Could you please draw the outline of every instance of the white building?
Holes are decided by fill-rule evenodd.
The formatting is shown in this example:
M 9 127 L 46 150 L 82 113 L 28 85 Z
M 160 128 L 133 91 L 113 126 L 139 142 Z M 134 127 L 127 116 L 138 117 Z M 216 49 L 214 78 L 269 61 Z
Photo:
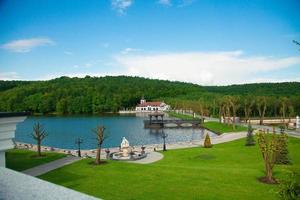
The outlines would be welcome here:
M 136 107 L 136 111 L 139 112 L 150 112 L 161 111 L 165 111 L 169 110 L 170 106 L 163 102 L 146 102 L 146 101 L 143 97 L 140 101 L 140 105 L 139 103 Z

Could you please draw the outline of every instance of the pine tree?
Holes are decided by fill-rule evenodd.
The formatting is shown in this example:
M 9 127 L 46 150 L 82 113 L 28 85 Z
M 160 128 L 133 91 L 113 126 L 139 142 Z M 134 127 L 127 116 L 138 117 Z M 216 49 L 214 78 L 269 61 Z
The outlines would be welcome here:
M 204 148 L 211 148 L 212 146 L 209 134 L 207 133 L 205 137 L 204 144 Z
M 287 143 L 288 137 L 286 133 L 282 132 L 281 132 L 279 137 L 278 140 L 280 147 L 280 148 L 277 154 L 275 163 L 278 164 L 291 164 L 291 162 L 288 155 L 289 151 L 288 153 L 288 147 Z
M 244 145 L 249 146 L 253 146 L 255 145 L 255 141 L 254 137 L 253 132 L 254 129 L 252 127 L 250 123 L 248 126 L 248 131 L 246 140 L 246 144 Z

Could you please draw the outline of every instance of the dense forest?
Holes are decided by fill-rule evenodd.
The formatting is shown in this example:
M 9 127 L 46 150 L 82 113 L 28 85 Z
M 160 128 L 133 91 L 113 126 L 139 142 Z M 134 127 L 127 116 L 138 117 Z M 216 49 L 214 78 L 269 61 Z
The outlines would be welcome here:
M 148 100 L 161 100 L 171 104 L 172 107 L 178 109 L 191 109 L 204 115 L 211 115 L 215 116 L 226 114 L 226 110 L 241 116 L 247 116 L 250 111 L 250 116 L 261 116 L 262 113 L 267 116 L 295 115 L 295 113 L 300 113 L 300 82 L 272 83 L 264 83 L 224 86 L 200 86 L 195 84 L 160 80 L 137 77 L 117 76 L 95 77 L 86 76 L 85 78 L 76 78 L 62 77 L 47 81 L 0 81 L 0 111 L 30 111 L 34 113 L 50 113 L 69 114 L 92 113 L 115 112 L 121 109 L 133 109 L 143 95 Z

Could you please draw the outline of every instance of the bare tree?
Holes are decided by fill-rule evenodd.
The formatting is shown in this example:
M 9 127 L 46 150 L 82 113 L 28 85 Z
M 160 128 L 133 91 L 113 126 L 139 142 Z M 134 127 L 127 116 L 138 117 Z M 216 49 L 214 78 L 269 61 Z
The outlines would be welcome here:
M 300 43 L 298 41 L 294 40 L 293 39 L 293 43 L 297 44 L 296 45 L 300 46 Z M 299 48 L 299 50 L 300 50 L 300 49 Z
M 105 127 L 101 125 L 97 125 L 97 127 L 96 128 L 92 130 L 96 135 L 97 147 L 97 152 L 96 157 L 95 164 L 99 165 L 101 160 L 101 157 L 100 159 L 102 145 L 103 143 L 109 136 L 107 132 L 105 132 Z
M 38 122 L 34 124 L 33 129 L 33 133 L 31 133 L 31 137 L 32 136 L 35 141 L 36 139 L 37 145 L 37 150 L 38 156 L 42 156 L 41 151 L 41 144 L 44 138 L 48 136 L 48 135 L 45 130 L 39 122 Z
M 237 110 L 240 106 L 239 101 L 239 97 L 231 97 L 229 100 L 229 104 L 230 104 L 232 109 L 233 117 L 232 125 L 234 130 L 235 130 L 236 122 L 236 116 Z
M 227 117 L 227 125 L 230 126 L 231 116 L 231 98 L 233 97 L 229 96 L 225 96 L 224 99 L 224 108 L 225 114 Z
M 252 111 L 252 109 L 255 103 L 255 100 L 251 97 L 250 96 L 245 98 L 244 99 L 243 104 L 245 117 L 245 121 L 247 124 L 247 121 L 250 125 L 250 118 Z
M 286 126 L 285 121 L 287 111 L 288 105 L 288 99 L 286 97 L 282 97 L 284 98 L 281 98 L 280 105 L 280 111 L 282 122 L 283 125 Z
M 258 111 L 260 119 L 260 125 L 264 124 L 263 123 L 264 118 L 267 107 L 267 102 L 266 97 L 262 96 L 260 96 L 256 98 L 256 107 Z

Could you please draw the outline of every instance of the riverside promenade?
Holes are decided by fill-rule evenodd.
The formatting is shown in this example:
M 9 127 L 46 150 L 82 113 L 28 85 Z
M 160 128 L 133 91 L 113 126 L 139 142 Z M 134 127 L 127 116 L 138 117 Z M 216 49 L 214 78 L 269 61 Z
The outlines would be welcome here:
M 211 137 L 211 140 L 212 144 L 216 144 L 228 142 L 246 137 L 247 133 L 248 132 L 238 132 L 234 133 L 224 133 L 224 134 L 213 137 Z M 195 140 L 183 142 L 170 143 L 166 142 L 167 146 L 167 149 L 177 149 L 186 148 L 197 147 L 202 146 L 204 142 L 204 138 L 200 140 Z M 74 156 L 77 156 L 77 150 L 71 149 L 63 149 L 44 146 L 41 147 L 43 148 L 41 148 L 43 152 L 54 152 L 61 153 Z M 153 144 L 141 145 L 133 146 L 134 149 L 136 149 L 140 150 L 142 146 L 146 147 L 145 150 L 147 152 L 159 151 L 163 150 L 163 145 L 162 143 L 160 144 Z M 16 148 L 22 149 L 26 149 L 34 151 L 36 151 L 37 147 L 36 145 L 17 142 L 16 143 Z M 90 150 L 81 150 L 81 153 L 82 157 L 95 157 L 96 153 L 96 149 L 92 149 Z M 111 147 L 113 148 L 109 148 L 110 152 L 110 153 L 119 151 L 119 147 Z M 102 158 L 106 158 L 106 154 L 105 149 L 104 147 L 101 152 L 101 156 Z

